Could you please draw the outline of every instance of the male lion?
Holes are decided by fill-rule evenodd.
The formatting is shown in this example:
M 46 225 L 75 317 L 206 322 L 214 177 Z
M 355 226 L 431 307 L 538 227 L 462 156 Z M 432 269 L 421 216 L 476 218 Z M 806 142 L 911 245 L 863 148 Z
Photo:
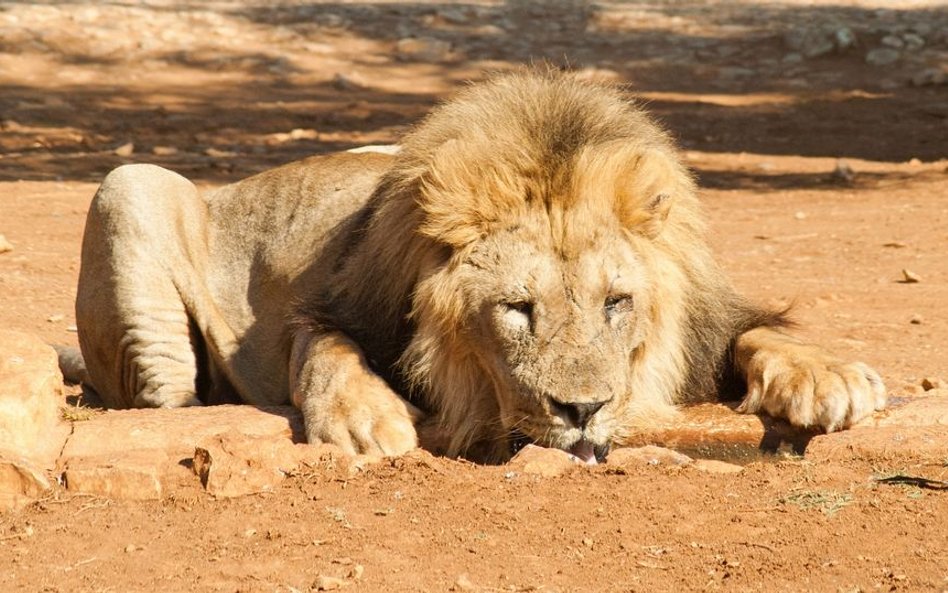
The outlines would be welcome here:
M 523 71 L 476 84 L 436 110 L 405 140 L 396 156 L 367 152 L 334 154 L 293 163 L 202 195 L 182 176 L 152 165 L 123 166 L 108 174 L 91 205 L 84 240 L 76 310 L 80 342 L 92 386 L 113 407 L 182 406 L 235 399 L 259 406 L 292 402 L 301 409 L 309 442 L 331 442 L 350 452 L 396 455 L 417 447 L 418 405 L 446 437 L 446 454 L 497 462 L 526 441 L 566 450 L 591 463 L 604 457 L 609 447 L 678 403 L 712 398 L 725 382 L 737 379 L 748 387 L 740 411 L 769 413 L 804 427 L 839 430 L 885 405 L 885 390 L 877 373 L 862 363 L 849 363 L 782 333 L 783 314 L 761 310 L 736 295 L 709 253 L 695 187 L 666 133 L 616 91 L 555 73 Z

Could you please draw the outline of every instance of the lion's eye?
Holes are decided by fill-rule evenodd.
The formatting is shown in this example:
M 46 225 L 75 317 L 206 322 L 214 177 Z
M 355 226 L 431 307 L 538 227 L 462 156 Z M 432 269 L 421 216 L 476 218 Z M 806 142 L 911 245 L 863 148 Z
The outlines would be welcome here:
M 509 309 L 520 313 L 526 316 L 532 316 L 533 310 L 533 303 L 525 300 L 516 300 L 518 301 L 507 302 L 503 304 Z
M 534 306 L 532 302 L 525 300 L 515 300 L 502 303 L 502 305 L 505 310 L 504 317 L 510 324 L 521 329 L 528 329 L 532 326 L 533 318 Z
M 633 308 L 633 297 L 630 295 L 611 295 L 605 299 L 604 306 L 605 315 L 610 319 L 617 315 L 630 312 Z

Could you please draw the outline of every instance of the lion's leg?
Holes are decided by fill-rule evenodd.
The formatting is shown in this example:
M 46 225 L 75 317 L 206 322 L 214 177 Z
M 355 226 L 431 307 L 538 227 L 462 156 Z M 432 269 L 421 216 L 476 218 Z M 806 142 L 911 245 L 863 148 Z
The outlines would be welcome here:
M 190 242 L 202 240 L 203 208 L 194 185 L 175 173 L 150 165 L 131 165 L 118 168 L 106 177 L 91 204 L 84 237 L 76 309 L 80 343 L 92 383 L 108 405 L 114 407 L 171 407 L 200 404 L 195 391 L 197 364 L 188 315 L 172 276 L 191 256 Z
M 360 348 L 342 332 L 313 333 L 299 330 L 293 342 L 289 371 L 292 401 L 303 413 L 308 443 L 333 443 L 348 452 L 375 455 L 399 455 L 417 447 L 417 438 L 413 420 L 420 418 L 420 412 L 391 389 L 385 381 L 371 370 Z
M 760 327 L 741 334 L 736 341 L 734 353 L 736 366 L 746 381 L 748 392 L 738 410 L 747 413 L 765 412 L 773 416 L 785 418 L 796 426 L 821 428 L 828 432 L 845 428 L 886 405 L 886 392 L 882 380 L 874 370 L 862 363 L 846 363 L 817 346 L 801 342 L 772 328 Z

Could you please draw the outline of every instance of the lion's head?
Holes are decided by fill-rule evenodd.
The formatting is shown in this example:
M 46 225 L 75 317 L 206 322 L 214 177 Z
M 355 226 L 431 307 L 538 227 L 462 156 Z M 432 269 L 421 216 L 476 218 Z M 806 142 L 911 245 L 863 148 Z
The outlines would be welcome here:
M 625 433 L 634 417 L 666 405 L 681 382 L 686 355 L 680 343 L 685 306 L 683 287 L 688 281 L 681 264 L 689 252 L 703 249 L 692 180 L 677 160 L 666 134 L 615 90 L 590 85 L 559 74 L 529 72 L 502 76 L 472 88 L 434 112 L 408 139 L 382 184 L 388 200 L 377 214 L 390 220 L 387 237 L 407 226 L 426 246 L 404 254 L 422 265 L 412 280 L 410 314 L 414 332 L 398 363 L 411 386 L 426 399 L 447 439 L 446 452 L 503 460 L 518 443 L 529 441 L 566 450 L 590 461 L 603 455 L 612 441 Z

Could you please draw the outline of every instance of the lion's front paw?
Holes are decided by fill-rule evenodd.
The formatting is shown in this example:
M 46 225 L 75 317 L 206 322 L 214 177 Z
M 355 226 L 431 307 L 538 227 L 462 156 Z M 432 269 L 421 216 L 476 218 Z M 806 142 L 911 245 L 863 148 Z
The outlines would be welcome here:
M 422 415 L 415 407 L 401 398 L 378 377 L 364 376 L 357 382 L 349 381 L 345 390 L 310 399 L 302 405 L 308 443 L 334 443 L 350 454 L 362 454 L 376 456 L 393 456 L 405 453 L 417 447 L 418 440 L 413 420 Z
M 748 414 L 763 411 L 773 416 L 784 418 L 796 426 L 820 428 L 830 432 L 846 428 L 872 413 L 885 407 L 886 391 L 880 376 L 864 363 L 846 363 L 830 355 L 818 347 L 802 344 L 784 344 L 780 349 L 760 349 L 747 362 L 745 373 L 749 392 L 737 410 Z

